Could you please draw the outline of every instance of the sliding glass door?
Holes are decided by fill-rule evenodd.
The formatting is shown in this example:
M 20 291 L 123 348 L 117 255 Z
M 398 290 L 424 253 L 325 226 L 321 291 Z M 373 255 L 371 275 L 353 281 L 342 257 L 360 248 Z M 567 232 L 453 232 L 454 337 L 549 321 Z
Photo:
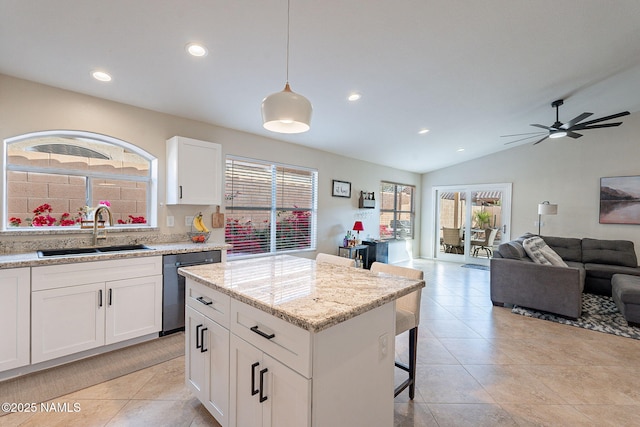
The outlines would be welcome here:
M 494 250 L 501 242 L 509 240 L 510 218 L 511 184 L 487 184 L 488 185 L 449 186 L 435 187 L 433 194 L 433 204 L 436 210 L 435 215 L 433 249 L 434 257 L 446 260 L 468 263 L 487 265 Z

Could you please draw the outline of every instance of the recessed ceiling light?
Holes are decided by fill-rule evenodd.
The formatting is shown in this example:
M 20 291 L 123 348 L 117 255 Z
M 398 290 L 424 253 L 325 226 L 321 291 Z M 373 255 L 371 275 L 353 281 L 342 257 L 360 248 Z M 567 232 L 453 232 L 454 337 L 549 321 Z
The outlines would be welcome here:
M 195 43 L 189 43 L 186 47 L 187 52 L 191 55 L 197 57 L 203 57 L 207 55 L 208 51 L 205 46 Z
M 348 96 L 348 100 L 354 102 L 352 101 L 356 101 L 360 99 L 361 99 L 361 94 L 356 92 L 354 92 Z
M 418 132 L 418 133 L 422 135 L 428 133 L 429 131 L 429 129 L 424 128 L 422 129 Z
M 458 147 L 457 152 L 463 152 L 466 150 L 463 148 L 459 148 Z
M 99 81 L 104 82 L 108 82 L 112 80 L 112 78 L 108 73 L 101 71 L 93 71 L 92 74 L 93 78 L 94 78 Z

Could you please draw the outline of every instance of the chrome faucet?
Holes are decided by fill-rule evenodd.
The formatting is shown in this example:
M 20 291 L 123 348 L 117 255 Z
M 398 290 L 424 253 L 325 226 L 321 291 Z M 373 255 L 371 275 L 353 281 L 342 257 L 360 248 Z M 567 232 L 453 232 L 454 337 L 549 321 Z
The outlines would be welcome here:
M 107 239 L 106 231 L 106 227 L 102 233 L 99 233 L 98 228 L 98 223 L 100 216 L 100 214 L 103 210 L 107 212 L 110 226 L 113 226 L 113 218 L 112 213 L 108 207 L 103 205 L 101 205 L 96 208 L 94 215 L 93 234 L 93 245 L 96 246 L 99 239 Z

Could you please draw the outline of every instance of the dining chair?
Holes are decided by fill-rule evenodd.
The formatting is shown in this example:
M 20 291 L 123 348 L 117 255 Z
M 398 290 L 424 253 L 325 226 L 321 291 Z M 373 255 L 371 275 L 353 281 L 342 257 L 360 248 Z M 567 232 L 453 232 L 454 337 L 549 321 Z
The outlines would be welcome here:
M 493 246 L 498 230 L 497 228 L 486 228 L 484 231 L 484 240 L 473 240 L 470 242 L 472 247 L 474 247 L 473 252 L 473 256 L 477 256 L 480 250 L 484 250 L 488 259 L 492 254 L 492 250 Z
M 410 399 L 414 399 L 415 391 L 418 329 L 420 313 L 421 292 L 422 288 L 396 300 L 396 336 L 404 332 L 409 331 L 409 365 L 396 361 L 394 365 L 408 373 L 408 379 L 396 387 L 394 391 L 394 397 L 401 393 L 404 389 L 409 388 L 409 395 Z M 423 280 L 424 274 L 422 270 L 386 264 L 379 262 L 374 262 L 371 266 L 371 272 L 378 273 L 383 273 L 418 280 Z
M 356 263 L 354 259 L 323 253 L 318 253 L 316 257 L 316 263 L 325 263 L 344 266 L 349 267 L 355 267 Z
M 451 253 L 455 251 L 455 253 L 464 253 L 461 235 L 461 228 L 452 228 L 442 227 L 443 237 L 443 242 L 445 246 L 445 252 Z

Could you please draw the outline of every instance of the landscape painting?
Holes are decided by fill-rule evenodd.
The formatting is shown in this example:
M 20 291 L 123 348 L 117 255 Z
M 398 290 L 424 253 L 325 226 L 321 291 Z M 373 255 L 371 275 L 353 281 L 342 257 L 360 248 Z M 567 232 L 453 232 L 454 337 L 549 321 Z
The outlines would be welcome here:
M 599 222 L 603 224 L 640 224 L 640 176 L 628 176 L 626 177 L 605 177 L 601 178 L 600 189 L 600 207 Z

